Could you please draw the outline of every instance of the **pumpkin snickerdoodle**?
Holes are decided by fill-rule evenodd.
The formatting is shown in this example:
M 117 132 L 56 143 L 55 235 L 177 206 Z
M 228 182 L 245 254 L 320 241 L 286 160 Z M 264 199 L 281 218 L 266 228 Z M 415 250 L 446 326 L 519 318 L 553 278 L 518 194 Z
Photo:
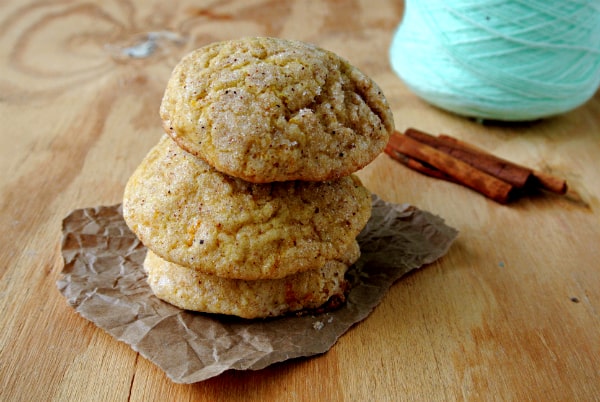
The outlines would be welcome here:
M 185 56 L 175 68 L 168 83 L 160 109 L 164 129 L 182 148 L 199 157 L 221 172 L 255 183 L 296 180 L 319 181 L 336 179 L 354 172 L 368 164 L 383 150 L 394 127 L 392 113 L 380 88 L 368 77 L 347 61 L 331 52 L 303 42 L 273 38 L 254 37 L 214 43 L 196 50 Z
M 332 306 L 343 302 L 349 287 L 344 277 L 348 267 L 357 260 L 360 254 L 358 243 L 354 242 L 340 261 L 328 261 L 320 268 L 290 275 L 280 279 L 244 280 L 223 278 L 218 276 L 203 273 L 163 260 L 149 249 L 144 262 L 144 268 L 148 275 L 148 283 L 156 296 L 183 309 L 210 313 L 234 315 L 245 318 L 263 318 L 318 308 L 329 302 Z
M 165 134 L 132 174 L 125 188 L 123 203 L 124 218 L 130 228 L 148 248 L 165 260 L 209 274 L 230 278 L 249 280 L 281 278 L 299 272 L 322 267 L 327 261 L 341 259 L 369 219 L 371 211 L 371 194 L 354 175 L 328 182 L 306 182 L 298 181 L 255 184 L 225 175 L 182 149 Z

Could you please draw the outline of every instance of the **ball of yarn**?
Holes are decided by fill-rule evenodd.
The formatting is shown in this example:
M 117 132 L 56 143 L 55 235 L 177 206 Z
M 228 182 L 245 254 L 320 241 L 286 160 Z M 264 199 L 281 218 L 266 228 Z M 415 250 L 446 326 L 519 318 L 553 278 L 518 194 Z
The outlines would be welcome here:
M 404 16 L 390 46 L 390 58 L 393 69 L 413 92 L 433 105 L 463 115 L 481 119 L 512 121 L 533 120 L 562 113 L 580 106 L 592 97 L 600 85 L 600 1 L 592 0 L 407 0 Z

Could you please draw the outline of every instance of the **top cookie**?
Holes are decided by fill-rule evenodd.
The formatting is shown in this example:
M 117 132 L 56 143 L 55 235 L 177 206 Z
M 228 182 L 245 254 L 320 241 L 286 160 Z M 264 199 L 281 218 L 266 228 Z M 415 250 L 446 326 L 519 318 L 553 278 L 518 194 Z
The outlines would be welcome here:
M 199 157 L 221 172 L 255 183 L 296 180 L 319 181 L 335 179 L 349 174 L 367 165 L 383 150 L 394 127 L 392 113 L 382 92 L 372 80 L 346 61 L 333 53 L 303 42 L 257 37 L 215 43 L 194 51 L 183 58 L 175 68 L 168 83 L 161 105 L 160 112 L 165 130 L 182 148 Z

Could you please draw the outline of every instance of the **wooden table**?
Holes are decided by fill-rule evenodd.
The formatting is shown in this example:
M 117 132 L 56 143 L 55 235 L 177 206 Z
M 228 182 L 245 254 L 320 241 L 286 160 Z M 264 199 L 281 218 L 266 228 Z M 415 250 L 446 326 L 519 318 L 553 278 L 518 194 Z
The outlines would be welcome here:
M 5 0 L 0 6 L 0 114 L 3 125 L 0 139 L 0 399 L 4 401 L 88 400 L 107 401 L 345 400 L 350 401 L 444 400 L 599 400 L 600 386 L 600 94 L 575 111 L 536 123 L 485 125 L 433 108 L 413 95 L 390 69 L 387 54 L 391 36 L 404 11 L 401 1 L 385 0 L 275 2 L 265 0 L 216 2 L 182 1 L 175 4 L 156 0 L 64 1 Z M 60 254 L 61 220 L 75 208 L 119 203 L 128 176 L 162 133 L 157 110 L 170 70 L 183 54 L 209 42 L 247 35 L 267 35 L 311 41 L 342 55 L 375 79 L 385 92 L 394 111 L 397 128 L 416 127 L 429 132 L 451 134 L 524 165 L 566 177 L 573 192 L 565 197 L 540 193 L 503 207 L 465 188 L 419 175 L 382 155 L 360 173 L 367 187 L 388 201 L 407 202 L 441 216 L 461 233 L 447 256 L 395 284 L 371 316 L 353 328 L 325 355 L 282 363 L 257 372 L 228 372 L 199 384 L 174 385 L 157 367 L 74 312 L 54 285 L 63 266 Z

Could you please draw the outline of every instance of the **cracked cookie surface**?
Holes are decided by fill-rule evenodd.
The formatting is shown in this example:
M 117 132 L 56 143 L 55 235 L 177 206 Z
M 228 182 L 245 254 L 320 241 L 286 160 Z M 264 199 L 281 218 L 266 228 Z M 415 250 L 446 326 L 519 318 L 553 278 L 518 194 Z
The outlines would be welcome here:
M 199 157 L 221 172 L 255 183 L 294 180 L 318 181 L 335 179 L 352 173 L 367 165 L 383 150 L 394 127 L 392 113 L 380 88 L 368 77 L 345 60 L 331 52 L 303 42 L 271 38 L 245 38 L 236 40 L 214 43 L 194 51 L 183 58 L 173 71 L 164 94 L 160 109 L 164 129 L 182 148 Z
M 297 181 L 255 184 L 231 177 L 217 171 L 198 158 L 184 151 L 168 136 L 164 135 L 132 174 L 125 188 L 123 203 L 123 213 L 126 223 L 146 246 L 165 260 L 206 273 L 231 278 L 248 280 L 281 278 L 291 274 L 321 267 L 328 261 L 340 259 L 368 221 L 371 211 L 371 194 L 354 175 L 328 182 L 313 182 Z
M 211 313 L 234 315 L 245 318 L 260 318 L 277 316 L 306 309 L 315 309 L 336 298 L 341 302 L 345 299 L 345 291 L 349 288 L 344 276 L 350 265 L 358 259 L 360 253 L 358 244 L 354 242 L 341 261 L 328 261 L 320 268 L 290 275 L 280 279 L 267 279 L 250 281 L 224 278 L 213 275 L 201 273 L 195 270 L 161 259 L 149 249 L 144 262 L 144 268 L 148 275 L 148 282 L 154 294 L 159 298 L 183 309 Z

